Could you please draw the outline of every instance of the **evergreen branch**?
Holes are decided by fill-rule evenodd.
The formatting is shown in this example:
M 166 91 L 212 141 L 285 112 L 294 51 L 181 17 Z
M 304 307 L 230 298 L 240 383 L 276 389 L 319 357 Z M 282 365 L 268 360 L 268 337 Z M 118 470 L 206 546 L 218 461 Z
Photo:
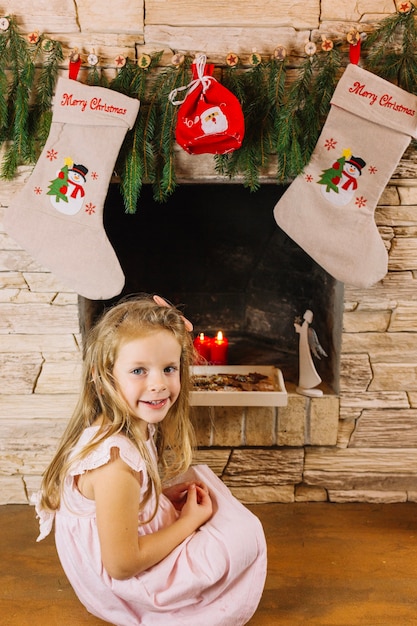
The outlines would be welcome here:
M 314 57 L 307 57 L 299 70 L 296 78 L 289 88 L 286 100 L 281 109 L 276 123 L 278 128 L 275 150 L 277 154 L 277 177 L 281 181 L 299 174 L 305 166 L 310 144 L 310 139 L 305 137 L 307 124 L 311 123 L 312 109 L 312 102 L 311 98 L 313 78 L 313 72 L 318 60 Z
M 121 185 L 120 187 L 124 203 L 125 212 L 131 214 L 135 214 L 138 200 L 142 188 L 143 180 L 143 165 L 140 152 L 141 136 L 141 130 L 140 125 L 135 125 L 133 131 L 129 133 L 130 139 L 126 153 L 125 159 L 121 173 Z
M 175 141 L 175 128 L 177 117 L 177 108 L 169 101 L 169 94 L 177 88 L 189 83 L 191 77 L 189 68 L 191 59 L 186 59 L 182 65 L 176 69 L 170 68 L 164 75 L 165 79 L 161 87 L 159 94 L 156 94 L 157 115 L 155 127 L 156 131 L 154 138 L 154 146 L 156 158 L 155 179 L 153 183 L 154 199 L 159 202 L 165 201 L 170 194 L 172 194 L 177 185 L 175 171 L 173 154 Z
M 34 160 L 38 157 L 42 149 L 46 142 L 49 132 L 52 119 L 52 113 L 51 109 L 54 90 L 58 74 L 59 63 L 63 61 L 63 53 L 61 44 L 57 41 L 47 40 L 42 41 L 47 41 L 48 46 L 44 53 L 42 68 L 37 80 L 35 96 L 35 102 L 31 116 L 32 122 L 31 134 L 33 138 L 33 146 Z M 42 44 L 38 50 L 42 52 Z

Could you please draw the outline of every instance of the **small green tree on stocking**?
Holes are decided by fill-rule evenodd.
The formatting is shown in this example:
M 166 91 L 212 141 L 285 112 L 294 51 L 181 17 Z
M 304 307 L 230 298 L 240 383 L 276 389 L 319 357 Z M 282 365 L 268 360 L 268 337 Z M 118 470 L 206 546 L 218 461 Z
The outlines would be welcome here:
M 320 178 L 317 182 L 320 184 L 326 185 L 326 191 L 329 192 L 331 188 L 334 192 L 338 193 L 338 184 L 340 180 L 345 164 L 346 160 L 350 158 L 351 154 L 351 150 L 344 150 L 341 157 L 334 162 L 332 166 L 328 168 L 323 170 Z
M 70 163 L 66 158 L 65 164 L 58 173 L 57 177 L 50 182 L 49 190 L 46 195 L 51 195 L 55 196 L 56 203 L 57 202 L 61 201 L 68 202 L 67 194 L 68 186 L 68 172 L 69 168 L 72 164 L 72 160 Z

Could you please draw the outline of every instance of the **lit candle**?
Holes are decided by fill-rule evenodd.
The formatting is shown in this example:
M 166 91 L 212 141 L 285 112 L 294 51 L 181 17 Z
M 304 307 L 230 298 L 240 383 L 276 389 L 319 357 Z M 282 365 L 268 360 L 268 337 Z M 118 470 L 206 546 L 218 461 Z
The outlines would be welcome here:
M 206 361 L 210 361 L 211 355 L 211 342 L 212 342 L 211 338 L 205 336 L 205 335 L 202 331 L 194 340 L 194 346 L 199 356 Z
M 228 340 L 225 336 L 224 338 L 222 331 L 218 331 L 217 336 L 211 340 L 211 354 L 210 361 L 214 364 L 223 365 L 227 364 Z

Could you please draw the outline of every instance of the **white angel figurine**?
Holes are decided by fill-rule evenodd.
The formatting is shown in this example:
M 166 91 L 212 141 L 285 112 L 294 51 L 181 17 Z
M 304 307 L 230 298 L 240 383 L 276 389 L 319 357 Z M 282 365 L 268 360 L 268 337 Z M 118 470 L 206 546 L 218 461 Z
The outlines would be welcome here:
M 322 390 L 314 388 L 321 383 L 321 379 L 317 372 L 312 359 L 312 354 L 317 358 L 326 357 L 327 355 L 318 340 L 316 332 L 310 326 L 313 319 L 313 314 L 311 310 L 306 310 L 303 317 L 304 322 L 301 324 L 297 321 L 294 322 L 294 326 L 299 336 L 299 384 L 296 389 L 299 394 L 311 397 L 318 397 L 323 395 Z

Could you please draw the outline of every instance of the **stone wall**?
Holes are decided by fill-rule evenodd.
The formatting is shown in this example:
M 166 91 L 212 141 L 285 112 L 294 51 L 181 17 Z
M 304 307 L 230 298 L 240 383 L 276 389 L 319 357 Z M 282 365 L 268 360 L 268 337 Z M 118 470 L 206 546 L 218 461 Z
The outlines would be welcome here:
M 200 447 L 197 460 L 209 463 L 243 501 L 329 500 L 334 501 L 394 501 L 417 500 L 417 349 L 416 344 L 417 322 L 417 193 L 415 156 L 411 148 L 404 156 L 380 200 L 374 217 L 389 252 L 389 271 L 385 279 L 370 289 L 358 290 L 345 285 L 340 395 L 325 394 L 320 400 L 299 397 L 289 385 L 289 406 L 277 408 L 200 408 L 193 411 Z M 66 76 L 69 52 L 76 47 L 85 58 L 93 49 L 111 77 L 116 72 L 114 60 L 120 53 L 133 58 L 140 53 L 164 49 L 163 63 L 169 63 L 173 52 L 205 52 L 211 62 L 222 63 L 230 50 L 244 57 L 254 49 L 263 54 L 271 54 L 278 43 L 286 46 L 295 63 L 301 56 L 307 39 L 321 36 L 344 38 L 353 25 L 365 33 L 396 9 L 393 0 L 364 0 L 353 3 L 337 0 L 289 0 L 249 3 L 242 0 L 204 4 L 183 0 L 172 3 L 163 0 L 117 1 L 108 8 L 88 0 L 10 1 L 0 9 L 15 16 L 22 32 L 41 31 L 62 42 L 66 58 L 61 71 Z M 0 503 L 22 503 L 36 487 L 77 398 L 81 356 L 81 337 L 77 294 L 67 291 L 46 269 L 41 267 L 1 229 L 3 210 L 29 177 L 31 168 L 21 167 L 15 181 L 0 183 Z M 178 150 L 177 167 L 180 179 L 217 180 L 209 157 L 191 157 Z M 78 78 L 85 77 L 85 66 Z

